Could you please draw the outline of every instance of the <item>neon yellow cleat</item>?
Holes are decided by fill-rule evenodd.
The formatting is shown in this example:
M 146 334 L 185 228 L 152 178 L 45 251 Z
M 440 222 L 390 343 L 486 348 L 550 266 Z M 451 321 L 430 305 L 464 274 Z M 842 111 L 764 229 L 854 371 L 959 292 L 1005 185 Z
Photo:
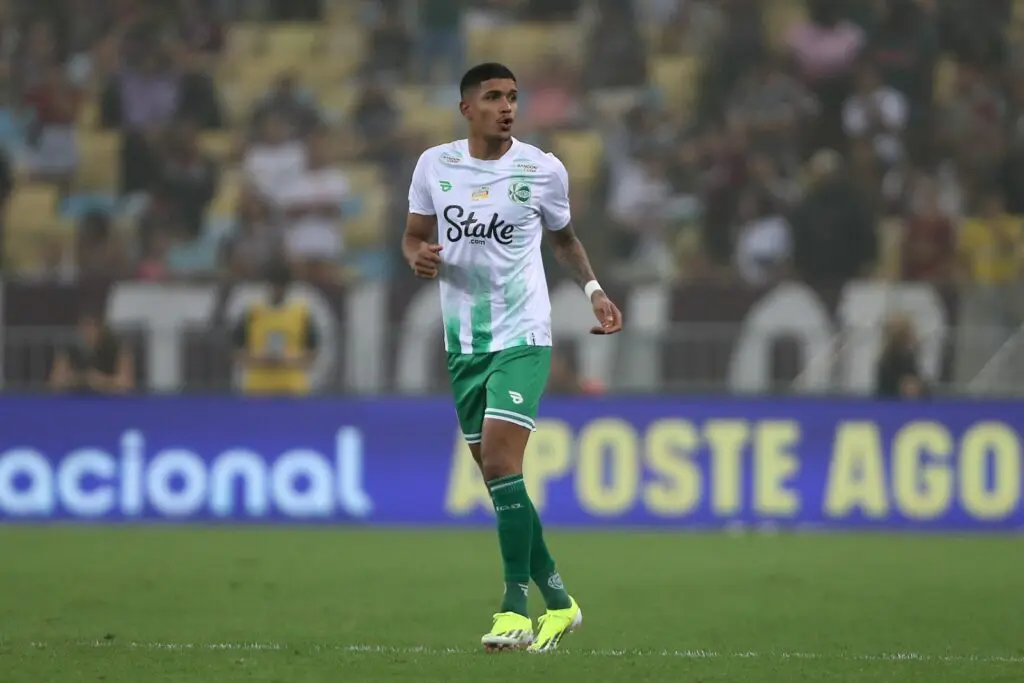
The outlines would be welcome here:
M 582 622 L 582 612 L 575 600 L 570 596 L 571 605 L 567 608 L 558 610 L 549 610 L 539 618 L 539 632 L 535 641 L 527 648 L 528 652 L 537 653 L 554 651 L 564 636 L 578 628 Z
M 522 615 L 512 612 L 506 612 L 493 615 L 494 621 L 491 631 L 481 638 L 481 642 L 487 651 L 512 650 L 521 649 L 530 645 L 534 638 L 533 627 L 531 619 Z

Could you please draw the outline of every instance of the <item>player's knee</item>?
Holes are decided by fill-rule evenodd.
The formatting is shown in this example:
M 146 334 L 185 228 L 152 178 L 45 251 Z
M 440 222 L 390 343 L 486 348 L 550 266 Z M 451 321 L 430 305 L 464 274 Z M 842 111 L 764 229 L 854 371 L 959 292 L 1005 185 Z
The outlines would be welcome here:
M 481 468 L 485 481 L 522 473 L 523 460 L 526 443 L 529 437 L 529 431 L 517 425 L 498 420 L 487 420 L 485 425 L 483 439 L 480 450 L 480 460 Z

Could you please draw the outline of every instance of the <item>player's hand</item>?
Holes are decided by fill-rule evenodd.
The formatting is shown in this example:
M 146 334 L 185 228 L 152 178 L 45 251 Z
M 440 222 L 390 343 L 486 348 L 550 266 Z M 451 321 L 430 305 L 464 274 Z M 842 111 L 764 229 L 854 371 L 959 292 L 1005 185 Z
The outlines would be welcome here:
M 439 253 L 442 249 L 441 245 L 422 242 L 419 247 L 410 265 L 416 276 L 423 278 L 432 279 L 436 277 L 438 273 L 438 266 L 442 261 Z
M 599 290 L 595 292 L 592 297 L 593 310 L 599 324 L 591 329 L 591 334 L 600 335 L 609 335 L 618 332 L 622 329 L 622 315 L 618 308 L 607 296 L 604 292 Z

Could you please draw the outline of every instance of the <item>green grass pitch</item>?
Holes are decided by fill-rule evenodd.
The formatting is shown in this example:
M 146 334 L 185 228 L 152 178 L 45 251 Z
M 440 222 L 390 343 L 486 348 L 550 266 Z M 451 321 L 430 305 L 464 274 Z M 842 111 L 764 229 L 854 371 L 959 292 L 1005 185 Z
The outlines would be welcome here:
M 565 583 L 584 609 L 584 625 L 553 655 L 484 654 L 478 644 L 500 597 L 501 579 L 496 537 L 488 531 L 396 531 L 351 529 L 0 527 L 0 683 L 104 682 L 253 683 L 359 682 L 478 683 L 486 681 L 750 683 L 918 683 L 1024 681 L 1024 543 L 1012 537 L 857 535 L 754 535 L 548 531 Z M 543 608 L 536 590 L 530 599 L 535 615 Z

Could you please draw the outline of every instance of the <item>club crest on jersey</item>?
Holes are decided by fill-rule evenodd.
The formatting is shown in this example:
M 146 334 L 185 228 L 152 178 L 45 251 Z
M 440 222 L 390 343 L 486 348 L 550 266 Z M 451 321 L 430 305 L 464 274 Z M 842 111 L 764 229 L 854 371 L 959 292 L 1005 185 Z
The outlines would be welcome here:
M 508 191 L 508 196 L 511 201 L 516 204 L 526 204 L 532 199 L 532 190 L 529 183 L 522 181 L 514 181 L 509 184 Z
M 455 152 L 442 152 L 439 157 L 441 162 L 446 164 L 453 165 L 458 164 L 462 162 L 462 157 L 461 153 Z
M 471 196 L 471 201 L 481 201 L 485 200 L 489 198 L 490 186 L 482 186 L 474 191 Z

